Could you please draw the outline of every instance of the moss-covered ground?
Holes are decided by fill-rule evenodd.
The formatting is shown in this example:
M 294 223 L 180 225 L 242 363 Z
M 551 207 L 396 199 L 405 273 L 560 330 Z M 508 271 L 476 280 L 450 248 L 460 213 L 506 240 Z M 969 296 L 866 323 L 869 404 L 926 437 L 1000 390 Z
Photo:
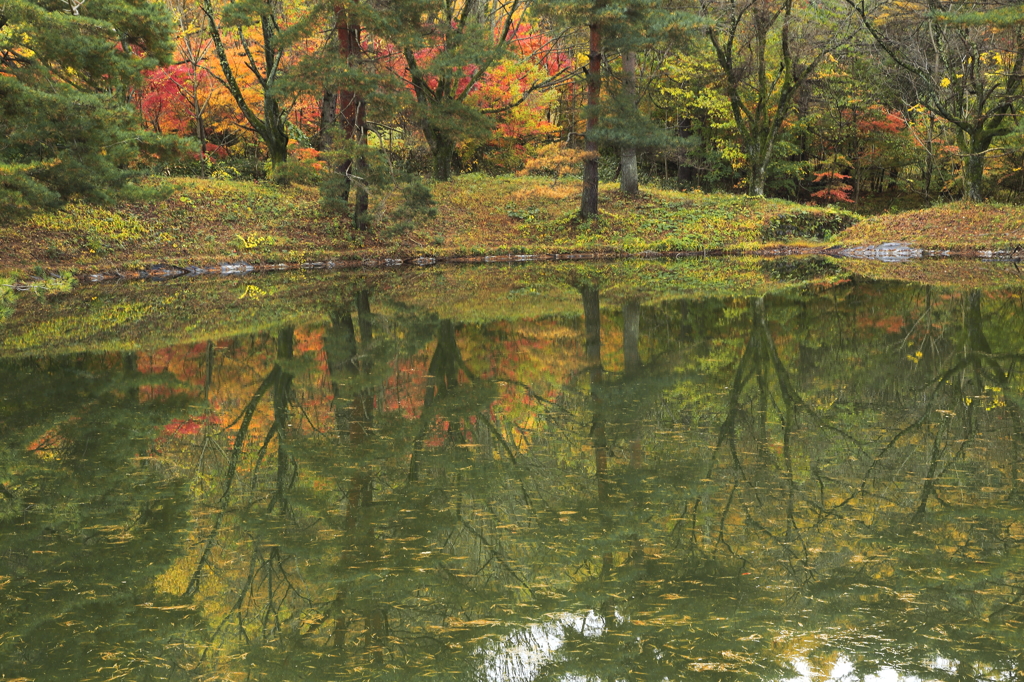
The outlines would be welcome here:
M 105 207 L 71 204 L 57 213 L 39 214 L 15 223 L 0 224 L 0 274 L 27 276 L 44 271 L 83 273 L 135 269 L 158 264 L 206 266 L 222 262 L 281 263 L 415 256 L 446 257 L 482 255 L 564 253 L 635 253 L 645 251 L 753 251 L 796 234 L 827 235 L 856 220 L 850 215 L 780 200 L 649 189 L 636 199 L 620 195 L 612 184 L 601 186 L 601 211 L 597 220 L 577 220 L 579 181 L 471 174 L 432 186 L 436 215 L 418 221 L 409 229 L 397 229 L 393 216 L 399 200 L 390 194 L 376 198 L 371 208 L 374 226 L 365 232 L 352 230 L 345 219 L 322 212 L 315 187 L 189 178 L 163 179 L 155 200 Z
M 982 250 L 1013 250 L 1024 244 L 1024 206 L 994 203 L 953 202 L 923 209 L 870 217 L 856 224 L 842 234 L 841 241 L 847 245 L 878 244 L 885 242 L 904 242 L 917 248 L 967 253 Z
M 253 265 L 418 257 L 450 258 L 518 254 L 632 254 L 644 252 L 745 253 L 777 252 L 779 247 L 810 252 L 897 241 L 921 248 L 968 254 L 982 250 L 1016 251 L 1024 241 L 1024 206 L 956 203 L 862 219 L 854 214 L 773 199 L 646 188 L 638 198 L 625 197 L 610 183 L 601 186 L 599 218 L 583 221 L 577 219 L 579 180 L 469 174 L 431 186 L 435 212 L 402 230 L 396 217 L 400 200 L 393 194 L 375 196 L 371 208 L 373 226 L 365 231 L 354 231 L 345 218 L 322 211 L 316 187 L 191 178 L 151 179 L 144 188 L 151 199 L 103 207 L 72 203 L 56 213 L 42 213 L 14 222 L 0 222 L 0 284 L 42 278 L 48 273 L 63 273 L 67 285 L 72 275 L 135 271 L 162 264 L 183 267 L 245 262 Z

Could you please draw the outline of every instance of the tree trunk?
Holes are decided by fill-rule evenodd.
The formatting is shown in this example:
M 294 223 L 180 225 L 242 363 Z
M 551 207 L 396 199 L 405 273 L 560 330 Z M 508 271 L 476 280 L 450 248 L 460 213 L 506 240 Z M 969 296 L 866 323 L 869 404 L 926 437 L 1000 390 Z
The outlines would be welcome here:
M 335 122 L 337 118 L 338 106 L 338 93 L 335 91 L 325 91 L 321 99 L 320 108 L 320 118 L 318 131 L 315 143 L 315 149 L 318 151 L 323 151 L 329 148 L 330 144 L 329 134 L 330 128 Z
M 765 196 L 766 171 L 771 152 L 771 140 L 755 139 L 747 148 L 747 161 L 748 165 L 747 174 L 747 195 L 752 196 Z
M 636 146 L 631 144 L 620 148 L 620 192 L 630 196 L 635 196 L 639 194 L 637 158 Z M 628 51 L 623 56 L 623 84 L 626 106 L 635 106 L 637 95 L 637 77 L 636 73 L 637 57 L 635 51 Z
M 580 218 L 585 219 L 598 215 L 598 145 L 594 134 L 599 122 L 599 112 L 601 93 L 601 39 L 600 26 L 593 23 L 590 27 L 590 50 L 587 76 L 588 86 L 586 139 L 585 150 L 589 154 L 584 163 Z
M 934 165 L 934 117 L 929 111 L 928 116 L 928 128 L 927 126 L 928 137 L 925 144 L 926 156 L 926 165 L 923 174 L 922 180 L 924 188 L 924 195 L 925 199 L 931 199 L 931 190 Z
M 364 153 L 357 153 L 354 163 L 350 165 L 355 171 L 352 181 L 356 188 L 356 195 L 353 213 L 353 228 L 357 230 L 365 230 L 369 224 L 368 205 L 367 162 Z M 366 120 L 366 102 L 359 98 L 354 116 L 354 138 L 362 148 L 368 147 Z
M 961 151 L 964 155 L 964 196 L 968 201 L 979 202 L 983 200 L 983 179 L 985 160 L 985 155 L 991 142 L 975 133 L 974 135 L 967 133 L 967 149 Z
M 366 123 L 366 104 L 360 93 L 349 90 L 342 90 L 338 92 L 339 116 L 345 140 L 352 140 L 364 148 L 367 144 Z M 367 224 L 368 193 L 365 178 L 365 164 L 361 153 L 355 153 L 353 157 L 340 164 L 338 171 L 346 175 L 346 184 L 349 188 L 354 184 L 357 190 L 355 206 L 352 213 L 352 225 L 355 230 L 364 230 Z M 361 25 L 352 21 L 342 5 L 335 5 L 335 29 L 339 44 L 339 56 L 350 65 L 361 54 Z
M 336 122 L 340 124 L 342 137 L 364 147 L 367 143 L 367 102 L 359 93 L 352 90 L 342 89 L 336 92 L 325 92 L 321 105 L 321 123 L 317 147 L 323 151 L 331 146 L 329 127 Z M 355 205 L 351 213 L 353 229 L 363 229 L 368 225 L 367 212 L 369 201 L 366 181 L 365 164 L 360 153 L 354 152 L 352 157 L 336 165 L 334 172 L 340 176 L 338 184 L 340 198 L 336 203 L 337 207 L 347 206 L 351 188 L 355 184 Z M 334 6 L 334 29 L 338 39 L 338 54 L 349 65 L 358 57 L 361 50 L 359 39 L 362 28 L 352 21 L 342 4 Z
M 202 111 L 198 104 L 194 108 L 194 117 L 196 129 L 196 134 L 200 148 L 200 158 L 205 161 L 206 158 L 206 146 L 207 144 L 206 129 Z
M 287 115 L 276 98 L 275 87 L 281 54 L 274 45 L 278 33 L 273 15 L 266 15 L 261 21 L 263 32 L 263 42 L 262 46 L 267 64 L 266 73 L 256 74 L 262 85 L 264 107 L 262 119 L 246 100 L 241 87 L 236 78 L 217 20 L 212 0 L 200 0 L 200 8 L 205 15 L 213 44 L 224 78 L 223 82 L 251 128 L 257 132 L 268 148 L 268 156 L 273 167 L 287 159 L 287 145 L 289 140 L 286 125 Z M 250 63 L 252 70 L 257 69 Z
M 425 131 L 433 159 L 433 178 L 438 181 L 447 181 L 451 178 L 453 161 L 456 149 L 455 141 L 446 134 L 432 127 L 428 127 Z
M 287 150 L 289 138 L 285 125 L 286 117 L 275 98 L 268 96 L 264 98 L 265 126 L 263 137 L 268 149 L 268 156 L 272 169 L 287 160 Z
M 266 82 L 263 88 L 265 133 L 264 140 L 268 148 L 268 156 L 273 169 L 287 160 L 289 137 L 287 129 L 288 111 L 281 106 L 275 87 L 278 72 L 276 64 L 284 50 L 276 45 L 279 34 L 276 23 L 272 16 L 265 16 L 261 19 L 266 65 Z

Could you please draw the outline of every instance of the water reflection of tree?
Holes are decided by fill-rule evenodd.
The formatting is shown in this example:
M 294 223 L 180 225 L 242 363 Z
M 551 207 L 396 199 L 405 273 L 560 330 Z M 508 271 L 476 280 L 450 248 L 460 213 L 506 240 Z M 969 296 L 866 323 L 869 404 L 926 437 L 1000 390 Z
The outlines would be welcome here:
M 245 388 L 222 425 L 211 422 L 177 454 L 183 462 L 205 462 L 192 482 L 193 504 L 179 507 L 168 527 L 180 532 L 189 511 L 192 529 L 144 575 L 162 587 L 144 597 L 158 607 L 194 607 L 195 631 L 173 629 L 175 639 L 140 645 L 138 661 L 173 660 L 182 678 L 236 673 L 241 655 L 254 676 L 356 679 L 398 676 L 510 679 L 676 679 L 684 677 L 783 679 L 797 655 L 823 670 L 844 655 L 861 678 L 895 660 L 924 678 L 935 655 L 954 661 L 959 676 L 990 677 L 1018 672 L 1023 527 L 1017 520 L 1021 330 L 1020 297 L 853 286 L 754 299 L 648 302 L 583 287 L 577 320 L 472 324 L 439 319 L 363 292 L 342 299 L 322 332 L 288 328 L 204 351 L 207 399 L 231 369 Z M 527 338 L 531 324 L 559 341 L 534 352 L 554 369 L 554 351 L 564 354 L 553 396 L 516 368 L 541 334 Z M 509 669 L 516 649 L 532 652 L 532 664 Z M 6 499 L 25 494 L 22 482 L 5 477 Z M 322 355 L 298 350 L 307 338 L 322 338 Z M 18 426 L 23 446 L 46 428 Z M 21 416 L 34 425 L 30 397 Z
M 5 386 L 0 421 L 0 475 L 5 491 L 0 506 L 0 651 L 5 676 L 48 679 L 59 671 L 76 670 L 79 679 L 107 679 L 112 671 L 153 670 L 149 653 L 167 643 L 174 620 L 187 629 L 188 614 L 160 611 L 165 602 L 154 588 L 154 580 L 171 562 L 177 549 L 166 540 L 176 536 L 187 522 L 188 502 L 181 484 L 149 449 L 166 424 L 182 414 L 190 399 L 188 392 L 152 392 L 152 388 L 180 388 L 171 376 L 139 373 L 133 354 L 106 354 L 37 359 L 0 363 L 0 385 Z M 141 641 L 138 629 L 145 629 L 150 641 Z M 139 397 L 142 388 L 156 397 Z
M 733 466 L 713 468 L 709 476 L 719 479 L 721 513 L 715 531 L 700 541 L 706 551 L 720 545 L 729 554 L 751 558 L 749 529 L 761 533 L 760 554 L 794 557 L 799 549 L 799 563 L 756 567 L 770 574 L 785 566 L 790 579 L 807 585 L 810 594 L 856 610 L 864 599 L 880 600 L 891 611 L 880 621 L 904 621 L 923 631 L 1004 613 L 1019 601 L 1020 587 L 1012 571 L 988 571 L 1019 543 L 1011 539 L 1010 524 L 996 520 L 1004 513 L 986 489 L 1006 494 L 1015 484 L 1002 477 L 1002 466 L 1015 471 L 1020 451 L 1017 409 L 1000 404 L 997 396 L 1014 380 L 999 362 L 1017 357 L 1017 351 L 994 353 L 985 335 L 980 296 L 976 291 L 938 312 L 928 289 L 919 297 L 908 297 L 901 330 L 922 328 L 922 321 L 941 312 L 947 316 L 939 336 L 928 322 L 922 337 L 907 335 L 884 351 L 861 346 L 852 352 L 865 365 L 859 374 L 887 375 L 884 400 L 869 407 L 854 395 L 815 401 L 817 376 L 797 377 L 781 363 L 772 335 L 767 331 L 765 301 L 753 301 L 751 332 L 735 373 L 717 444 L 728 446 Z M 817 424 L 814 430 L 794 428 L 800 413 Z M 991 442 L 1004 436 L 1010 448 L 988 453 Z M 774 368 L 775 385 L 769 385 L 757 363 Z M 764 467 L 779 471 L 780 484 L 772 485 Z M 934 581 L 952 575 L 957 579 L 939 591 Z M 885 628 L 863 619 L 863 634 Z M 741 508 L 742 517 L 729 522 L 728 506 Z M 907 353 L 908 342 L 927 346 L 921 353 Z M 893 363 L 902 361 L 914 371 L 893 372 Z M 769 523 L 786 528 L 784 533 L 772 532 Z

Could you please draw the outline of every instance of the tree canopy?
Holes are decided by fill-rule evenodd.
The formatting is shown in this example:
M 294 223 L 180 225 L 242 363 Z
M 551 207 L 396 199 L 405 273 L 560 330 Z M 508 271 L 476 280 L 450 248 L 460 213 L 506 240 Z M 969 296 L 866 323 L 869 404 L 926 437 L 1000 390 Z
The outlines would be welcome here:
M 4 142 L 0 150 L 0 189 L 4 205 L 22 210 L 75 198 L 105 200 L 135 170 L 321 184 L 325 212 L 348 213 L 356 230 L 368 227 L 383 186 L 401 185 L 410 205 L 425 205 L 420 176 L 441 182 L 459 172 L 552 172 L 547 157 L 568 160 L 583 180 L 579 216 L 597 216 L 597 182 L 619 179 L 623 193 L 635 196 L 642 181 L 788 198 L 822 204 L 922 203 L 940 197 L 1016 199 L 1024 190 L 1024 136 L 1018 131 L 1022 76 L 1020 20 L 1015 5 L 774 0 L 676 2 L 552 0 L 425 2 L 339 2 L 212 0 L 45 2 L 9 0 L 0 14 L 0 65 Z M 176 159 L 156 153 L 163 133 L 192 143 L 193 154 Z
M 170 30 L 167 11 L 162 4 L 140 0 L 101 0 L 58 2 L 37 2 L 33 0 L 9 0 L 0 10 L 0 203 L 16 211 L 38 205 L 52 205 L 74 196 L 100 200 L 110 199 L 110 191 L 124 184 L 128 169 L 139 162 L 160 137 L 142 129 L 141 120 L 130 101 L 131 93 L 142 85 L 144 72 L 171 58 Z

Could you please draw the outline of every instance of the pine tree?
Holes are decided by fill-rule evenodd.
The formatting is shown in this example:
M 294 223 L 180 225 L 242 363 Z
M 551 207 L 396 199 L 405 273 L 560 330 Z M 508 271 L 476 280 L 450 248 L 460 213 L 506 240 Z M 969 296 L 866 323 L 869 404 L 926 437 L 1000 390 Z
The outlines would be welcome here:
M 434 179 L 445 181 L 450 178 L 458 144 L 468 139 L 488 137 L 494 122 L 477 108 L 467 103 L 467 98 L 495 64 L 510 54 L 508 42 L 523 18 L 519 2 L 505 3 L 494 0 L 459 0 L 451 2 L 438 0 L 394 0 L 372 19 L 372 30 L 401 58 L 392 66 L 415 96 L 414 117 L 431 150 Z
M 140 131 L 138 115 L 129 104 L 129 93 L 140 85 L 142 71 L 153 68 L 169 56 L 169 18 L 162 5 L 144 0 L 66 0 L 60 3 L 37 0 L 6 0 L 0 7 L 0 214 L 6 217 L 38 207 L 53 206 L 73 196 L 102 201 L 112 199 L 112 192 L 123 186 L 128 177 L 127 167 L 138 159 L 139 153 L 162 143 L 162 137 Z
M 587 90 L 585 149 L 586 153 L 579 216 L 585 220 L 598 214 L 598 176 L 599 150 L 602 144 L 615 145 L 626 162 L 623 167 L 629 177 L 624 177 L 623 190 L 630 194 L 636 192 L 636 151 L 638 147 L 656 146 L 665 139 L 637 109 L 636 52 L 657 40 L 688 28 L 694 21 L 691 15 L 676 10 L 667 2 L 655 0 L 538 0 L 533 7 L 556 24 L 567 26 L 586 26 L 588 41 L 587 65 L 583 70 L 586 76 Z M 606 85 L 609 57 L 618 52 L 623 53 L 622 87 L 610 97 L 602 97 Z

